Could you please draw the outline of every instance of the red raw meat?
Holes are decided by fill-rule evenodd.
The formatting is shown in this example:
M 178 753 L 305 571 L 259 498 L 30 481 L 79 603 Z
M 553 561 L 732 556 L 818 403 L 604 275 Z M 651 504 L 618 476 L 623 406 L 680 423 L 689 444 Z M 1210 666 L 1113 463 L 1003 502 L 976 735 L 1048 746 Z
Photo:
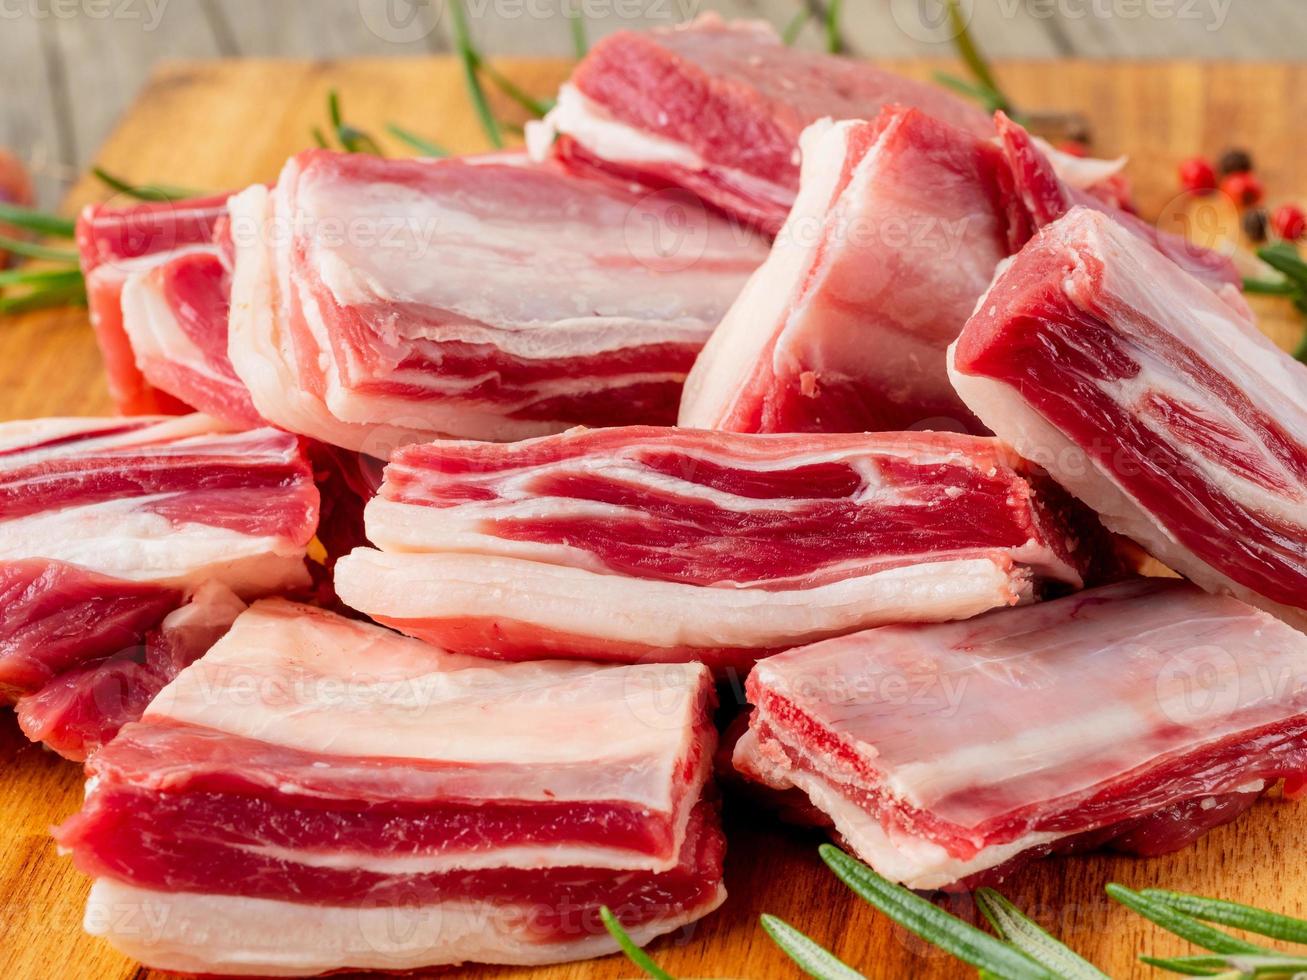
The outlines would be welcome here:
M 1105 523 L 1205 589 L 1227 591 L 1303 627 L 1307 618 L 1307 368 L 1279 350 L 1246 319 L 1175 264 L 1097 211 L 1078 207 L 1040 233 L 996 280 L 952 350 L 952 374 L 958 392 L 983 421 L 1101 515 Z
M 173 395 L 152 386 L 140 369 L 124 321 L 122 302 L 124 288 L 130 279 L 179 254 L 210 254 L 215 227 L 226 214 L 226 194 L 191 201 L 141 204 L 122 209 L 101 205 L 88 205 L 78 218 L 76 234 L 87 289 L 90 317 L 105 364 L 111 396 L 118 411 L 129 415 L 158 413 L 185 414 L 193 407 Z
M 1032 137 L 1000 115 L 1002 144 L 935 120 L 917 109 L 886 107 L 874 122 L 815 123 L 802 137 L 803 180 L 797 201 L 766 262 L 752 277 L 697 360 L 685 386 L 678 422 L 686 426 L 748 432 L 845 431 L 920 429 L 985 432 L 950 384 L 945 353 L 991 282 L 998 264 L 1028 241 L 1034 230 L 1061 216 L 1073 201 L 1088 201 L 1155 248 L 1198 269 L 1232 307 L 1245 310 L 1233 264 L 1218 253 L 1192 246 L 1064 182 Z
M 468 160 L 386 160 L 366 155 L 309 151 L 290 159 L 274 189 L 254 187 L 231 200 L 236 261 L 229 352 L 261 415 L 280 426 L 329 443 L 386 458 L 397 444 L 439 434 L 506 440 L 561 430 L 574 423 L 673 422 L 682 382 L 699 348 L 766 251 L 763 241 L 708 213 L 686 194 L 648 195 L 638 189 L 582 180 L 510 153 Z
M 919 108 L 934 117 L 982 138 L 993 137 L 992 128 L 984 112 L 941 89 L 879 69 L 867 62 L 786 46 L 770 25 L 760 21 L 726 22 L 712 12 L 676 28 L 644 32 L 620 31 L 597 42 L 560 91 L 556 107 L 527 133 L 536 156 L 552 155 L 579 172 L 605 174 L 619 180 L 685 188 L 742 222 L 774 235 L 782 226 L 799 186 L 799 137 L 803 128 L 821 119 L 872 119 L 885 105 L 898 104 Z M 1052 151 L 1066 179 L 1110 198 L 1121 191 L 1112 179 L 1124 161 L 1080 160 Z
M 304 554 L 316 528 L 319 498 L 307 457 L 296 437 L 268 428 L 233 433 L 205 415 L 119 419 L 50 419 L 0 424 L 0 689 L 9 700 L 32 695 L 76 671 L 62 687 L 78 704 L 67 708 L 70 726 L 86 730 L 89 701 L 73 690 L 96 682 L 81 668 L 131 657 L 169 612 L 205 586 L 229 588 L 247 598 L 305 588 L 309 583 Z M 79 736 L 59 734 L 59 724 L 38 721 L 41 708 L 31 707 L 31 730 L 48 731 L 72 745 Z M 122 713 L 110 706 L 102 723 L 109 728 Z M 50 704 L 66 696 L 50 692 Z
M 86 806 L 55 833 L 81 870 L 97 878 L 87 922 L 101 922 L 114 944 L 153 967 L 191 972 L 307 975 L 345 969 L 407 970 L 466 961 L 535 964 L 599 955 L 616 949 L 598 920 L 598 906 L 608 904 L 641 942 L 694 920 L 721 904 L 723 840 L 705 791 L 715 739 L 711 678 L 701 664 L 606 667 L 562 662 L 503 665 L 452 655 L 370 625 L 278 600 L 265 600 L 241 615 L 226 636 L 160 693 L 143 716 L 91 758 Z M 146 934 L 90 912 L 129 900 L 162 926 Z M 399 906 L 412 929 L 384 929 Z
M 960 618 L 1028 597 L 1043 579 L 1075 587 L 1102 573 L 1103 535 L 1091 516 L 995 440 L 938 433 L 822 436 L 765 436 L 635 427 L 575 432 L 512 444 L 441 442 L 404 448 L 391 459 L 380 494 L 367 507 L 367 536 L 380 550 L 358 549 L 337 564 L 336 587 L 344 602 L 378 620 L 449 649 L 510 660 L 565 655 L 617 661 L 701 659 L 719 668 L 749 665 L 759 654 L 880 623 Z
M 1145 854 L 1164 853 L 1243 811 L 1271 782 L 1307 773 L 1307 636 L 1230 597 L 1212 596 L 1175 579 L 1139 579 L 961 623 L 884 627 L 793 650 L 760 662 L 746 684 L 754 709 L 749 732 L 736 744 L 735 761 L 741 772 L 780 790 L 803 790 L 848 845 L 885 876 L 923 890 L 996 879 L 1032 857 L 1106 845 Z
M 34 742 L 42 742 L 68 759 L 82 760 L 108 742 L 125 723 L 138 719 L 154 696 L 185 667 L 205 653 L 226 631 L 246 605 L 228 589 L 216 583 L 206 583 L 187 605 L 170 613 L 137 647 L 126 641 L 105 649 L 110 658 L 65 671 L 36 692 L 19 699 L 14 709 L 24 733 Z M 88 660 L 83 648 L 81 662 Z

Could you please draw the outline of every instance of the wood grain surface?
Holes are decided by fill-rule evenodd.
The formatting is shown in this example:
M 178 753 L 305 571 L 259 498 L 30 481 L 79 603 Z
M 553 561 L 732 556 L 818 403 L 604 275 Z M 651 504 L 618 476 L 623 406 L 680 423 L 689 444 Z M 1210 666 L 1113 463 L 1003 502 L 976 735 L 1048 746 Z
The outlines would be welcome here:
M 331 86 L 341 91 L 350 121 L 375 129 L 392 120 L 463 152 L 485 148 L 452 61 L 426 58 L 328 62 L 268 61 L 169 63 L 157 71 L 99 154 L 101 164 L 130 178 L 215 190 L 273 178 L 287 155 L 308 145 L 309 126 L 323 123 L 325 94 Z M 1255 152 L 1272 202 L 1300 197 L 1307 188 L 1307 163 L 1298 139 L 1307 110 L 1307 65 L 1003 62 L 999 71 L 1013 97 L 1026 108 L 1081 109 L 1092 121 L 1099 154 L 1129 153 L 1142 211 L 1150 216 L 1169 212 L 1175 201 L 1174 163 L 1183 156 L 1240 144 Z M 816 855 L 817 837 L 781 827 L 747 804 L 728 800 L 728 900 L 724 908 L 686 933 L 661 940 L 651 950 L 667 969 L 681 977 L 781 978 L 799 975 L 756 926 L 759 912 L 775 913 L 800 927 L 872 978 L 946 978 L 971 974 L 859 903 L 823 869 Z M 1307 809 L 1267 799 L 1242 819 L 1178 854 L 1150 862 L 1104 855 L 1043 862 L 1003 889 L 1012 899 L 1116 978 L 1148 976 L 1134 955 L 1180 953 L 1184 945 L 1106 900 L 1102 885 L 1115 879 L 1135 887 L 1165 886 L 1269 905 L 1293 914 L 1307 914 Z M 88 884 L 56 853 L 47 828 L 77 808 L 81 794 L 80 768 L 24 743 L 7 711 L 0 724 L 0 977 L 88 980 L 154 976 L 80 931 L 80 918 Z M 0 322 L 0 418 L 101 413 L 110 409 L 97 355 L 84 311 L 60 311 Z M 630 977 L 635 971 L 617 956 L 544 970 L 467 969 L 461 976 L 550 979 Z M 547 95 L 567 73 L 566 62 L 514 60 L 499 65 L 528 90 Z M 1257 303 L 1266 329 L 1286 348 L 1297 343 L 1301 327 L 1274 299 Z M 85 179 L 75 189 L 67 209 L 107 195 Z M 916 61 L 893 66 L 925 78 L 936 64 Z M 953 898 L 949 907 L 974 916 L 969 899 Z M 1176 212 L 1196 221 L 1192 207 Z

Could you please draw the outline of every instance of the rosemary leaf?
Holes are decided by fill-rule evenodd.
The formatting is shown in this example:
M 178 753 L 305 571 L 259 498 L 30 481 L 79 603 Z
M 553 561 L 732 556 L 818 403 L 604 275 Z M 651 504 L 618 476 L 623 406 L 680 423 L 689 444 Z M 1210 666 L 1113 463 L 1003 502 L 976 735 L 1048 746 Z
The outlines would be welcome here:
M 1299 287 L 1287 279 L 1279 280 L 1269 280 L 1249 278 L 1243 278 L 1243 291 L 1248 294 L 1282 296 L 1293 296 L 1299 292 Z
M 139 200 L 153 202 L 172 202 L 200 196 L 200 192 L 190 189 L 158 184 L 148 184 L 134 185 L 116 176 L 97 166 L 92 169 L 93 174 L 102 182 L 115 191 Z
M 439 145 L 415 134 L 394 123 L 388 123 L 386 129 L 391 135 L 426 157 L 445 157 L 449 155 L 447 150 Z
M 1281 273 L 1301 290 L 1307 290 L 1307 265 L 1298 254 L 1295 247 L 1285 242 L 1280 242 L 1273 245 L 1265 246 L 1257 250 L 1257 257 Z
M 29 291 L 20 296 L 0 296 L 0 315 L 15 315 L 36 310 L 62 306 L 85 305 L 87 300 L 84 285 L 81 280 Z
M 775 916 L 764 914 L 760 917 L 761 925 L 769 937 L 806 973 L 817 980 L 865 980 L 864 976 L 840 960 L 809 937 Z
M 944 911 L 907 889 L 893 884 L 835 846 L 824 843 L 819 849 L 822 858 L 841 880 L 862 898 L 901 925 L 957 958 L 1002 980 L 1060 980 L 1057 976 L 1022 952 Z
M 788 46 L 792 46 L 796 41 L 800 33 L 811 17 L 811 11 L 807 6 L 803 6 L 791 19 L 784 29 L 782 36 L 783 42 Z
M 0 201 L 0 224 L 6 224 L 33 232 L 65 238 L 72 238 L 75 234 L 75 220 Z
M 448 8 L 451 12 L 456 45 L 468 91 L 486 137 L 494 148 L 502 148 L 504 144 L 499 124 L 490 109 L 478 72 L 482 60 L 471 43 L 463 0 L 450 0 Z
M 55 248 L 6 236 L 0 235 L 0 251 L 31 258 L 58 262 L 79 263 L 79 255 L 74 251 Z
M 320 128 L 315 126 L 311 131 L 315 142 L 321 149 L 330 149 L 330 145 L 323 132 Z
M 16 285 L 64 284 L 62 283 L 79 284 L 83 281 L 80 268 L 39 269 L 34 270 L 22 268 L 0 272 L 0 287 L 8 287 Z
M 1307 921 L 1235 902 L 1158 889 L 1146 889 L 1140 894 L 1153 901 L 1168 906 L 1186 915 L 1275 939 L 1294 943 L 1307 944 Z
M 1294 976 L 1307 971 L 1307 958 L 1276 954 L 1231 954 L 1227 955 L 1206 955 L 1179 957 L 1168 959 L 1140 958 L 1152 965 L 1175 972 L 1190 975 L 1245 977 L 1263 977 Z
M 826 46 L 828 52 L 833 54 L 840 53 L 843 49 L 843 43 L 840 30 L 840 21 L 842 6 L 842 0 L 828 0 L 828 5 L 825 24 Z
M 969 82 L 945 72 L 937 71 L 933 76 L 937 82 L 981 103 L 988 112 L 998 111 L 1004 108 L 1005 101 L 1002 95 L 978 83 Z
M 1268 952 L 1265 948 L 1235 937 L 1195 919 L 1167 905 L 1157 902 L 1116 883 L 1109 883 L 1106 887 L 1107 894 L 1116 901 L 1176 935 L 1204 949 L 1223 954 Z
M 954 36 L 954 42 L 960 56 L 981 87 L 993 94 L 997 101 L 994 109 L 1010 113 L 1011 109 L 1010 101 L 1004 96 L 988 64 L 971 37 L 967 20 L 960 7 L 959 0 L 947 0 L 947 9 L 951 30 Z
M 497 88 L 513 101 L 537 118 L 543 117 L 552 107 L 552 102 L 538 100 L 528 94 L 487 62 L 479 59 L 479 65 L 481 69 Z
M 1064 980 L 1112 980 L 1108 976 L 1056 939 L 1026 916 L 1012 903 L 993 889 L 979 888 L 973 896 L 980 910 L 1001 938 Z
M 1200 966 L 1185 962 L 1185 958 L 1164 958 L 1141 955 L 1137 958 L 1143 963 L 1156 968 L 1183 975 L 1213 977 L 1225 975 L 1229 973 L 1220 967 Z
M 616 917 L 607 906 L 601 906 L 600 911 L 601 921 L 631 962 L 654 980 L 676 980 L 673 976 L 660 967 L 637 945 L 626 932 Z
M 577 59 L 583 59 L 588 52 L 589 45 L 584 15 L 579 6 L 575 8 L 569 8 L 567 16 L 570 22 L 571 32 L 574 52 Z

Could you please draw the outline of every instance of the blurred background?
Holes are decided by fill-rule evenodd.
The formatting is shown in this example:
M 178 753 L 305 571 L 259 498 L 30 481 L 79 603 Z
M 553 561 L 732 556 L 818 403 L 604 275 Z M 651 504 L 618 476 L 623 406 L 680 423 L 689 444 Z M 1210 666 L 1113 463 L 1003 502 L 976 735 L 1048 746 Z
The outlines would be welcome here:
M 261 57 L 328 59 L 361 56 L 418 56 L 452 51 L 454 40 L 445 0 L 0 0 L 0 143 L 29 162 L 42 206 L 53 206 L 102 141 L 159 59 Z M 1270 60 L 1307 58 L 1307 0 L 968 0 L 963 4 L 975 39 L 990 58 L 1179 58 Z M 849 54 L 871 58 L 952 55 L 952 44 L 940 0 L 464 0 L 473 41 L 485 55 L 572 56 L 574 22 L 578 14 L 590 42 L 618 29 L 676 23 L 711 9 L 728 17 L 766 18 L 780 30 L 792 28 L 799 46 L 826 47 L 826 19 L 836 3 L 839 45 Z

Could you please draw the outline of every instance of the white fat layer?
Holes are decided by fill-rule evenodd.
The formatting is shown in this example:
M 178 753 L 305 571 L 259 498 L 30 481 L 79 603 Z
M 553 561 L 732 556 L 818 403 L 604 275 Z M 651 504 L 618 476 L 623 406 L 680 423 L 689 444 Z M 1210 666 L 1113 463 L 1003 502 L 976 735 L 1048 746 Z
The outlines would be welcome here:
M 130 581 L 150 582 L 190 589 L 212 579 L 247 597 L 307 583 L 302 549 L 283 537 L 253 535 L 200 523 L 177 522 L 149 510 L 149 505 L 173 495 L 159 494 L 62 508 L 0 522 L 0 560 L 17 560 L 34 556 L 67 562 Z
M 76 444 L 76 452 L 129 451 L 134 447 L 232 431 L 232 426 L 200 413 L 181 416 L 151 416 L 87 418 L 81 417 L 53 417 L 0 423 L 0 450 L 5 451 L 5 467 L 16 467 L 67 454 L 68 446 L 47 447 L 41 444 L 81 435 Z M 128 431 L 120 431 L 125 426 L 131 427 Z
M 583 959 L 617 952 L 617 944 L 605 933 L 562 942 L 533 941 L 522 931 L 522 922 L 530 919 L 530 907 L 471 901 L 349 907 L 302 904 L 267 899 L 153 891 L 99 878 L 92 887 L 83 924 L 89 934 L 106 938 L 115 948 L 152 968 L 205 975 L 308 976 L 345 969 L 403 972 L 468 962 L 532 966 Z M 627 930 L 641 945 L 710 913 L 726 899 L 723 887 L 701 906 Z
M 621 668 L 555 661 L 508 665 L 449 654 L 385 630 L 281 601 L 256 603 L 205 656 L 185 670 L 158 695 L 145 714 L 146 719 L 196 724 L 238 736 L 340 759 L 401 758 L 442 764 L 428 780 L 440 780 L 447 796 L 466 798 L 622 800 L 671 814 L 680 770 L 695 745 L 706 668 L 699 664 L 648 664 Z M 490 767 L 497 766 L 514 771 L 511 780 Z
M 777 765 L 768 755 L 759 751 L 756 737 L 750 732 L 737 743 L 735 754 L 736 767 L 760 778 L 771 788 L 782 790 L 792 787 L 804 793 L 815 807 L 829 817 L 835 829 L 854 852 L 877 872 L 890 880 L 918 890 L 936 890 L 1003 863 L 1032 848 L 1057 840 L 1067 835 L 1052 833 L 1028 833 L 1011 842 L 983 848 L 969 860 L 952 856 L 942 847 L 927 839 L 887 831 L 876 818 L 849 800 L 820 775 L 803 769 Z
M 936 621 L 967 617 L 1018 600 L 1028 585 L 987 558 L 944 561 L 888 569 L 811 588 L 783 590 L 713 588 L 603 574 L 511 558 L 470 555 L 403 555 L 358 548 L 336 565 L 336 587 L 343 601 L 359 611 L 396 620 L 502 618 L 565 633 L 657 647 L 773 647 L 791 645 L 892 621 Z
M 545 161 L 556 134 L 565 134 L 575 139 L 601 159 L 621 163 L 673 165 L 698 172 L 706 168 L 704 161 L 684 144 L 637 129 L 616 119 L 569 83 L 560 86 L 555 107 L 528 131 L 528 149 L 535 160 Z
M 850 134 L 860 123 L 822 120 L 806 128 L 801 136 L 802 178 L 797 198 L 764 264 L 752 275 L 695 362 L 685 384 L 678 421 L 682 427 L 717 428 L 729 417 L 742 390 L 756 371 L 769 343 L 785 328 L 785 313 L 795 302 L 797 292 L 815 258 L 820 243 L 814 236 L 795 232 L 825 214 L 841 175 Z

